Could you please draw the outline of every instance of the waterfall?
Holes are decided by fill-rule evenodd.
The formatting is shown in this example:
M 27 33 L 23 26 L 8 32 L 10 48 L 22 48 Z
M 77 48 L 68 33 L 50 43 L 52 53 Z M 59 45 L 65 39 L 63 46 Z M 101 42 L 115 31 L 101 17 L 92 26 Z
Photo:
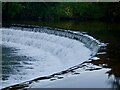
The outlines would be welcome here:
M 9 80 L 6 82 L 10 84 L 4 85 L 6 86 L 11 85 L 11 79 L 14 83 L 13 84 L 19 83 L 26 80 L 29 80 L 36 77 L 40 76 L 49 75 L 49 74 L 64 70 L 65 70 L 71 67 L 79 64 L 89 59 L 97 53 L 99 49 L 105 45 L 106 44 L 101 43 L 97 40 L 90 36 L 85 33 L 80 32 L 76 32 L 68 30 L 66 30 L 55 28 L 45 27 L 39 26 L 35 26 L 27 25 L 29 26 L 23 25 L 12 25 L 12 26 L 8 28 L 4 28 L 0 29 L 0 30 L 2 34 L 2 45 L 4 45 L 8 47 L 13 47 L 18 49 L 15 54 L 19 55 L 17 56 L 22 56 L 31 57 L 35 60 L 31 61 L 23 61 L 20 63 L 24 66 L 23 68 L 19 67 L 19 70 L 20 72 L 16 74 L 16 78 L 14 78 L 14 75 L 11 75 Z M 34 69 L 26 69 L 26 67 L 31 67 Z M 33 63 L 30 65 L 22 62 Z M 21 78 L 20 81 L 17 79 Z M 29 78 L 28 76 L 29 74 Z
M 36 32 L 45 33 L 51 34 L 63 37 L 65 37 L 79 41 L 85 44 L 85 46 L 91 50 L 92 52 L 92 56 L 93 56 L 98 52 L 100 48 L 106 46 L 105 44 L 100 42 L 91 36 L 87 35 L 86 33 L 74 31 L 61 29 L 48 27 L 37 26 L 29 25 L 14 24 L 9 28 L 20 30 L 27 31 L 32 31 Z
M 81 44 L 83 47 L 83 44 L 75 40 L 73 40 L 66 38 L 53 35 L 51 35 L 44 33 L 35 32 L 23 31 L 12 29 L 3 29 L 2 32 L 3 35 L 2 40 L 4 42 L 11 42 L 24 45 L 26 46 L 30 46 L 35 47 L 39 49 L 41 49 L 54 55 L 55 56 L 60 57 L 58 58 L 62 58 L 60 59 L 64 61 L 63 62 L 69 59 L 71 59 L 71 61 L 73 61 L 72 59 L 79 57 L 80 54 L 82 54 L 81 52 L 82 48 L 84 51 L 84 48 L 87 52 L 88 49 L 81 47 Z M 80 56 L 79 60 L 81 58 Z M 63 57 L 64 59 L 64 60 L 62 59 Z

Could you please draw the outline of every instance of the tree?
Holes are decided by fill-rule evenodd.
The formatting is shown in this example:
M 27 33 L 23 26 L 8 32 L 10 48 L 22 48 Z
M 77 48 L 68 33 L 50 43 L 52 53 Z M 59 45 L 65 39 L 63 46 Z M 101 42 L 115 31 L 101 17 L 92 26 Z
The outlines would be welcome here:
M 19 13 L 21 12 L 23 8 L 22 5 L 16 2 L 17 3 L 11 3 L 13 2 L 9 3 L 11 2 L 7 3 L 9 2 L 5 2 L 3 3 L 2 4 L 2 8 L 3 14 L 3 18 L 8 19 L 13 19 L 17 14 L 21 14 Z

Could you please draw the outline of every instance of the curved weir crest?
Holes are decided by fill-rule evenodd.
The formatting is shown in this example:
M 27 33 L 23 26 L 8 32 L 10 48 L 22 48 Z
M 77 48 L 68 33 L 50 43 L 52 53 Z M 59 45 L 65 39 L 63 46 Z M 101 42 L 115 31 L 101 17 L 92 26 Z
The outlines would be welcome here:
M 2 28 L 2 45 L 8 47 L 12 47 L 18 49 L 15 53 L 15 55 L 21 56 L 30 57 L 35 60 L 29 61 L 30 60 L 24 61 L 25 60 L 20 61 L 20 63 L 23 67 L 19 67 L 19 72 L 16 73 L 14 77 L 14 75 L 10 75 L 8 80 L 6 82 L 8 83 L 2 86 L 4 87 L 9 86 L 12 80 L 13 84 L 14 84 L 22 82 L 33 79 L 36 77 L 44 76 L 45 75 L 49 75 L 53 73 L 68 69 L 69 68 L 73 66 L 77 65 L 89 59 L 96 54 L 101 47 L 105 45 L 96 40 L 92 37 L 86 34 L 75 32 L 69 30 L 65 30 L 55 29 L 43 27 L 26 28 L 16 27 L 11 27 L 9 28 Z M 4 65 L 3 68 L 4 70 Z M 29 74 L 29 78 L 28 76 Z

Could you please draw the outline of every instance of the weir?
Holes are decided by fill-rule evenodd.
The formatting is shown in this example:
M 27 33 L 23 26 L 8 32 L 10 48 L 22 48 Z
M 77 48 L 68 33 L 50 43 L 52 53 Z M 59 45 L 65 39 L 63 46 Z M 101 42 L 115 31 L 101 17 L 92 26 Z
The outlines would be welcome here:
M 42 33 L 46 33 L 55 35 L 65 37 L 72 39 L 77 40 L 85 44 L 85 46 L 91 50 L 92 52 L 92 56 L 94 56 L 99 50 L 101 48 L 107 45 L 105 45 L 105 44 L 100 42 L 91 36 L 90 36 L 84 32 L 80 32 L 68 30 L 56 28 L 46 27 L 40 26 L 28 25 L 16 24 L 12 24 L 10 27 L 10 28 L 19 30 L 28 31 L 38 32 Z
M 71 70 L 79 68 L 79 64 L 89 59 L 95 55 L 101 48 L 105 46 L 105 44 L 100 42 L 92 37 L 92 36 L 87 35 L 85 32 L 77 32 L 69 30 L 60 29 L 56 28 L 44 27 L 40 26 L 26 25 L 13 24 L 8 28 L 2 28 L 2 45 L 8 46 L 9 47 L 13 47 L 19 49 L 16 54 L 19 56 L 33 57 L 32 58 L 36 60 L 34 61 L 33 59 L 33 62 L 28 60 L 26 63 L 22 63 L 24 62 L 26 62 L 24 60 L 21 62 L 22 64 L 23 68 L 22 68 L 18 66 L 20 72 L 16 74 L 17 79 L 14 79 L 14 74 L 10 80 L 9 78 L 6 85 L 3 86 L 6 87 L 10 85 L 11 85 L 11 80 L 15 83 L 12 84 L 20 83 L 26 81 L 28 81 L 34 78 L 41 76 L 49 75 L 61 71 L 68 72 Z M 24 69 L 25 68 L 24 67 L 28 67 L 26 66 L 34 68 L 32 69 L 28 69 L 30 68 Z M 21 78 L 21 81 L 18 82 L 17 78 Z M 32 63 L 31 65 L 27 65 L 30 63 Z M 3 68 L 4 70 L 4 66 L 3 64 Z M 28 76 L 29 74 L 29 78 Z

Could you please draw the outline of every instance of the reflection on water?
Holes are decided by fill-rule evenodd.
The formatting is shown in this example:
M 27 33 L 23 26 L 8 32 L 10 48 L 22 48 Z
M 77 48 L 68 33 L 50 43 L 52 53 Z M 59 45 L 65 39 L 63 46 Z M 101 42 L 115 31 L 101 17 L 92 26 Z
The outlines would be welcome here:
M 87 32 L 91 35 L 98 39 L 99 40 L 103 42 L 108 43 L 107 47 L 106 48 L 106 49 L 99 51 L 102 52 L 107 52 L 103 54 L 98 54 L 97 56 L 101 59 L 96 60 L 92 60 L 86 63 L 91 63 L 91 64 L 99 66 L 103 68 L 109 68 L 110 70 L 106 72 L 108 75 L 108 77 L 112 77 L 110 76 L 113 75 L 115 76 L 115 78 L 112 82 L 111 80 L 110 83 L 112 87 L 120 89 L 120 59 L 119 61 L 120 55 L 120 44 L 119 40 L 120 28 L 120 23 L 113 23 L 97 22 L 16 22 L 19 23 L 27 24 L 38 25 L 47 26 L 61 28 L 67 29 L 76 30 Z M 100 70 L 102 69 L 97 69 Z
M 112 88 L 117 88 L 115 89 L 120 90 L 120 78 L 116 77 L 111 83 L 112 84 Z

